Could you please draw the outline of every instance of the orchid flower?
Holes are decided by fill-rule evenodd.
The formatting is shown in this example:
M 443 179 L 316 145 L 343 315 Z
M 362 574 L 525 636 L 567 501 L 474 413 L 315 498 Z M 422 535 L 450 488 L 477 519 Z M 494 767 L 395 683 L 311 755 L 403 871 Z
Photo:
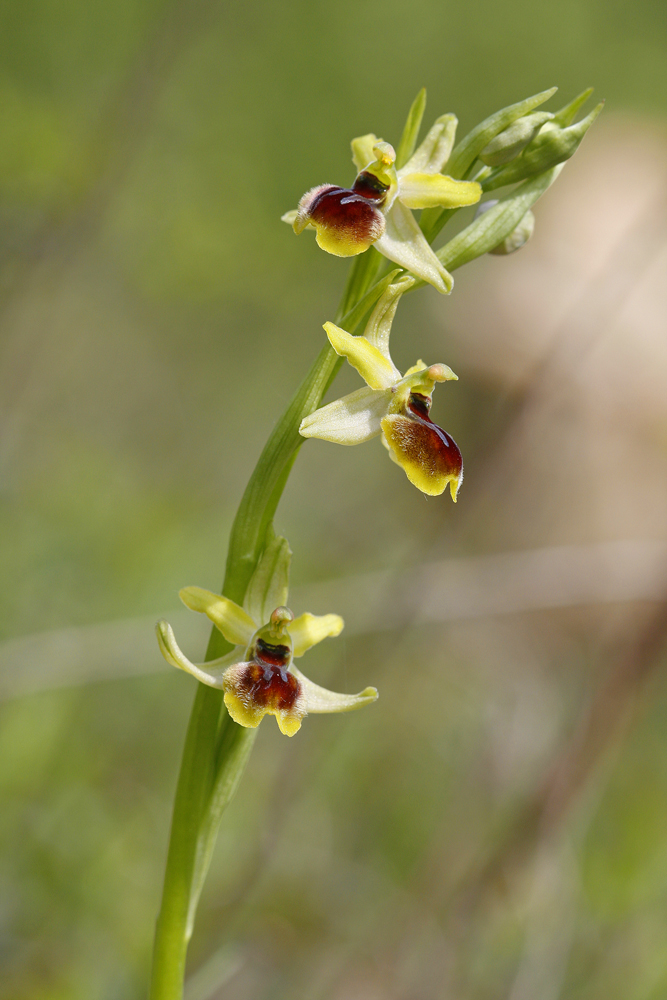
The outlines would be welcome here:
M 183 588 L 179 596 L 189 609 L 205 614 L 235 648 L 223 657 L 203 663 L 194 664 L 180 650 L 170 625 L 162 619 L 156 626 L 158 642 L 162 654 L 170 664 L 191 674 L 206 685 L 224 690 L 224 701 L 231 718 L 241 726 L 255 729 L 266 714 L 274 715 L 282 733 L 291 737 L 299 730 L 303 718 L 309 713 L 329 713 L 350 711 L 375 701 L 378 696 L 376 688 L 368 687 L 357 695 L 337 694 L 310 681 L 292 662 L 325 638 L 339 635 L 344 626 L 343 618 L 335 614 L 317 616 L 307 613 L 296 618 L 286 606 L 290 552 L 285 538 L 276 538 L 267 546 L 247 592 L 244 608 L 225 597 L 195 586 Z
M 330 322 L 323 325 L 335 353 L 345 357 L 366 382 L 366 386 L 313 412 L 300 423 L 300 434 L 305 437 L 314 437 L 346 445 L 358 444 L 380 435 L 392 459 L 403 468 L 409 480 L 426 495 L 441 495 L 448 485 L 455 503 L 463 476 L 462 456 L 454 440 L 430 419 L 431 396 L 435 383 L 458 378 L 447 365 L 437 364 L 427 367 L 421 359 L 402 376 L 392 361 L 389 351 L 389 333 L 400 296 L 416 282 L 414 278 L 405 276 L 387 288 L 370 317 L 363 336 L 353 336 Z
M 392 146 L 371 133 L 352 140 L 353 161 L 359 172 L 351 189 L 325 184 L 313 188 L 303 195 L 296 210 L 285 214 L 282 220 L 291 224 L 298 235 L 308 226 L 315 228 L 318 245 L 327 252 L 340 256 L 352 256 L 363 252 L 371 245 L 389 259 L 446 294 L 452 290 L 453 279 L 431 248 L 411 210 L 437 207 L 457 208 L 478 203 L 482 189 L 477 182 L 456 180 L 441 173 L 450 155 L 453 146 L 457 122 L 455 115 L 447 114 L 437 120 L 419 147 L 400 169 L 396 168 L 396 155 Z

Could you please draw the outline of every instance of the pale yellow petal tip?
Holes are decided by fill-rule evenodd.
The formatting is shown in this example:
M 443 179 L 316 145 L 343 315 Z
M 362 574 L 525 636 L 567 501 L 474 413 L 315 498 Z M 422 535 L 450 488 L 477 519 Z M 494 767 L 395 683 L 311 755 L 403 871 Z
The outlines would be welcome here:
M 452 476 L 449 482 L 450 493 L 454 503 L 457 503 L 458 495 L 463 479 L 463 474 L 457 476 Z
M 378 700 L 379 694 L 378 690 L 375 687 L 369 686 L 359 693 L 358 698 L 364 704 L 370 704 Z
M 173 666 L 180 667 L 172 651 L 172 649 L 175 644 L 175 638 L 172 628 L 166 620 L 160 619 L 155 625 L 156 634 L 160 651 L 167 662 Z
M 246 728 L 257 728 L 263 717 L 265 712 L 250 708 L 231 691 L 226 691 L 224 695 L 224 702 L 231 718 L 238 724 Z
M 292 714 L 275 712 L 270 714 L 275 714 L 276 720 L 281 733 L 289 737 L 291 737 L 297 733 L 301 727 L 301 718 Z
M 179 597 L 184 604 L 191 610 L 205 613 L 205 609 L 210 605 L 211 601 L 215 599 L 219 600 L 220 596 L 214 594 L 206 589 L 195 586 L 188 586 L 179 590 Z
M 340 635 L 344 628 L 345 623 L 342 617 L 336 614 L 330 614 L 326 616 L 328 627 L 328 637 L 336 637 Z
M 293 642 L 293 656 L 298 659 L 310 648 L 327 638 L 338 636 L 344 627 L 343 619 L 339 615 L 331 614 L 320 616 L 304 613 L 293 621 L 289 627 L 289 631 Z
M 297 217 L 298 211 L 296 208 L 285 213 L 280 217 L 281 220 L 292 227 Z
M 403 466 L 405 472 L 411 482 L 422 492 L 426 495 L 435 497 L 441 496 L 449 489 L 451 497 L 454 503 L 457 503 L 458 495 L 462 478 L 463 477 L 449 476 L 443 479 L 431 479 L 422 473 L 410 470 Z
M 335 351 L 334 341 L 338 342 L 340 335 L 348 336 L 345 331 L 332 322 L 328 321 L 323 324 L 323 327 Z

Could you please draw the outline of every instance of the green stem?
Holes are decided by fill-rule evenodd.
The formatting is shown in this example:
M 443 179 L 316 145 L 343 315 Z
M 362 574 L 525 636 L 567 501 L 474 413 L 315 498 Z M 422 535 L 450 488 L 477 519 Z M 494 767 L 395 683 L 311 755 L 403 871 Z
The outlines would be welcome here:
M 214 760 L 211 754 L 202 753 L 202 747 L 214 747 L 219 724 L 222 695 L 220 691 L 198 685 L 187 732 L 174 805 L 170 840 L 161 907 L 157 921 L 150 992 L 150 1000 L 181 1000 L 183 986 L 188 935 L 188 918 L 194 875 L 197 843 L 203 806 L 213 779 Z
M 161 906 L 156 927 L 150 1000 L 181 1000 L 188 942 L 192 932 L 196 907 L 210 860 L 221 815 L 234 794 L 257 733 L 233 723 L 222 706 L 222 691 L 199 684 L 196 692 L 177 785 Z M 231 531 L 223 593 L 241 605 L 261 553 L 266 535 L 303 439 L 298 433 L 301 420 L 319 406 L 342 362 L 329 345 L 325 346 L 268 439 L 244 493 Z M 387 285 L 390 275 L 372 285 L 383 259 L 375 251 L 356 258 L 335 321 L 353 332 Z M 223 655 L 231 648 L 219 631 L 213 628 L 206 655 L 207 661 Z

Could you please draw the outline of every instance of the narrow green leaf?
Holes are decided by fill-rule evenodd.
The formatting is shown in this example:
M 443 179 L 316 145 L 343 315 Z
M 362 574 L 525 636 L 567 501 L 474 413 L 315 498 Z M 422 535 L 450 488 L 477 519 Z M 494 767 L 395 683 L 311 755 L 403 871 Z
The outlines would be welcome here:
M 415 150 L 426 104 L 426 88 L 421 88 L 410 109 L 397 151 L 396 168 L 400 169 L 410 158 Z

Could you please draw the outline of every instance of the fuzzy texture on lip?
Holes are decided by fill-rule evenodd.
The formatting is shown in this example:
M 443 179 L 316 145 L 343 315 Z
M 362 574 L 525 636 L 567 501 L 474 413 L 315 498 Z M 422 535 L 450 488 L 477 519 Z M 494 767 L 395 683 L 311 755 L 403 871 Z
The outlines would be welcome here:
M 327 252 L 341 257 L 354 256 L 366 250 L 383 235 L 385 228 L 385 218 L 375 205 L 376 198 L 370 198 L 359 192 L 330 185 L 322 185 L 306 193 L 301 199 L 294 222 L 294 231 L 299 233 L 308 225 L 315 227 L 317 244 Z
M 291 645 L 270 645 L 259 639 L 256 644 L 254 658 L 249 662 L 241 662 L 229 668 L 223 677 L 223 688 L 225 692 L 225 703 L 231 716 L 238 724 L 251 728 L 258 726 L 265 714 L 275 714 L 280 730 L 287 735 L 293 735 L 300 727 L 302 718 L 308 713 L 303 698 L 302 686 L 295 675 L 289 671 L 292 655 Z
M 461 453 L 453 438 L 432 421 L 429 416 L 430 398 L 418 393 L 412 393 L 402 412 L 390 414 L 382 419 L 383 435 L 391 456 L 404 470 L 410 482 L 427 495 L 436 496 L 442 494 L 449 484 L 452 499 L 456 501 L 463 476 L 463 466 Z

